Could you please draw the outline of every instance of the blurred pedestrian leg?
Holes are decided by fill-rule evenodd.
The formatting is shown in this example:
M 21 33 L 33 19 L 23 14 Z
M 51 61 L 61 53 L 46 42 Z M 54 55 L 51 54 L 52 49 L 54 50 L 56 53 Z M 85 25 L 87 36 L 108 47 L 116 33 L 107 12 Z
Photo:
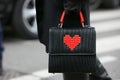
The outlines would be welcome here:
M 97 63 L 96 68 L 96 72 L 94 74 L 90 75 L 90 80 L 112 80 L 104 67 L 98 59 L 97 57 L 96 61 L 96 65 Z
M 2 46 L 3 42 L 3 31 L 1 21 L 0 22 L 0 77 L 2 74 L 2 64 L 3 52 L 3 44 Z
M 89 74 L 73 73 L 64 73 L 63 78 L 64 76 L 64 80 L 113 80 L 111 78 L 104 67 L 101 63 L 97 57 L 96 61 L 96 65 L 97 63 L 96 67 L 96 71 L 93 75 L 92 73 L 89 77 Z

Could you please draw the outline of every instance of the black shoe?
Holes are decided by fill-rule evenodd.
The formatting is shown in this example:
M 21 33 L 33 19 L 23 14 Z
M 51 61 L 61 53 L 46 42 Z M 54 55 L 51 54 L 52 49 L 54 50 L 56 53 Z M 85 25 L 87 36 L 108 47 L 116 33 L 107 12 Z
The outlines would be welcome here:
M 89 80 L 112 80 L 112 78 L 108 77 L 97 77 L 93 75 L 90 75 Z

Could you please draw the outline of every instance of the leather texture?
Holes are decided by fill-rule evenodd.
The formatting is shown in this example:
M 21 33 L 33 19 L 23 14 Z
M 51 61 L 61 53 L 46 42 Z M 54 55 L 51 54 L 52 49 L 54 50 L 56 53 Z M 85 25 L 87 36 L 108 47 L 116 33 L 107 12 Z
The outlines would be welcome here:
M 49 72 L 52 73 L 69 73 L 67 72 L 75 73 L 79 73 L 77 72 L 84 73 L 95 73 L 95 67 L 96 59 L 96 55 L 95 54 L 93 55 L 79 55 L 81 54 L 75 55 L 58 55 L 50 54 L 49 57 Z
M 90 28 L 78 29 L 66 29 L 52 28 L 49 30 L 49 53 L 52 53 L 50 54 L 55 53 L 94 53 L 96 50 L 96 33 L 94 28 L 92 27 L 88 27 Z M 68 46 L 65 45 L 64 40 L 65 35 L 70 35 L 72 37 L 76 36 L 74 35 L 79 35 L 81 38 L 81 43 L 74 48 L 75 49 L 71 51 Z
M 82 28 L 70 29 L 64 29 L 66 28 L 61 29 L 57 28 L 53 28 L 49 29 L 49 72 L 52 73 L 69 73 L 67 72 L 75 73 L 79 73 L 77 72 L 84 73 L 93 73 L 95 72 L 96 62 L 96 32 L 94 28 L 92 27 L 87 27 L 89 28 L 80 29 Z M 75 47 L 72 51 L 70 49 L 64 42 L 65 35 L 69 35 L 71 40 L 71 42 L 69 43 L 71 46 L 72 41 L 73 43 L 77 41 L 77 43 L 81 43 Z M 80 37 L 80 38 L 75 37 L 75 35 L 79 35 Z M 81 40 L 79 42 L 78 38 L 79 39 Z M 75 41 L 73 40 L 74 38 L 75 40 Z M 69 42 L 69 40 L 67 41 Z

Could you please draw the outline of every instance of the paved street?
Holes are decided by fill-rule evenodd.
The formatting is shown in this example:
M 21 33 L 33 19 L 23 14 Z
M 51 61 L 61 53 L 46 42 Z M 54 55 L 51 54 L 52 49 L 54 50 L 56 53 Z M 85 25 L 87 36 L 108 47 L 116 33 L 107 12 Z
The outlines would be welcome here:
M 45 51 L 45 46 L 41 44 L 40 44 L 38 40 L 23 40 L 18 38 L 14 38 L 14 39 L 5 40 L 4 42 L 5 50 L 4 54 L 4 58 L 3 65 L 4 63 L 5 74 L 1 80 L 62 80 L 62 74 L 50 74 L 47 72 L 48 64 L 48 56 Z M 120 9 L 116 9 L 114 10 L 100 10 L 91 12 L 91 26 L 95 27 L 97 32 L 97 53 L 99 58 L 106 68 L 111 76 L 112 76 L 113 80 L 120 80 L 120 67 L 119 69 L 120 63 Z

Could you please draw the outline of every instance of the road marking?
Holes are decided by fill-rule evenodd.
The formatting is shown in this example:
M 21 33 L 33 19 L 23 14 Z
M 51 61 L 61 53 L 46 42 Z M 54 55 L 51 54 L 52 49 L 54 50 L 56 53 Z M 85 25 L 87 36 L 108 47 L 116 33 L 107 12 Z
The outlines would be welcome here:
M 60 75 L 58 73 L 54 74 L 50 73 L 48 73 L 48 69 L 44 69 L 46 70 L 43 70 L 32 73 L 32 75 L 37 76 L 44 78 L 53 76 Z
M 101 62 L 105 64 L 106 63 L 108 63 L 113 62 L 117 60 L 117 58 L 112 56 L 103 56 L 105 57 L 101 57 L 99 58 Z
M 120 19 L 116 20 L 112 20 L 99 23 L 91 23 L 92 26 L 96 28 L 97 33 L 102 33 L 106 32 L 110 31 L 108 32 L 112 31 L 111 32 L 116 30 L 120 30 Z
M 107 19 L 105 18 L 110 19 L 111 19 L 120 17 L 120 9 L 116 9 L 118 10 L 111 10 L 105 11 L 107 10 L 103 11 L 99 11 L 91 12 L 91 22 L 94 21 Z M 102 14 L 104 15 L 101 15 Z M 113 16 L 113 14 L 114 14 L 114 15 Z
M 62 75 L 60 74 L 56 74 L 48 73 L 48 69 L 43 70 L 39 71 L 38 71 L 31 74 L 32 75 L 27 75 L 15 78 L 9 80 L 44 80 L 44 78 L 46 78 L 53 77 L 57 75 Z
M 38 77 L 36 77 L 32 75 L 24 75 L 26 76 L 18 77 L 19 78 L 9 79 L 12 80 L 40 80 L 40 78 Z
M 119 50 L 120 48 L 120 35 L 116 36 L 110 37 L 99 39 L 97 40 L 97 44 L 96 47 L 97 45 L 96 49 L 97 47 L 97 52 L 98 54 L 105 53 L 112 51 Z

